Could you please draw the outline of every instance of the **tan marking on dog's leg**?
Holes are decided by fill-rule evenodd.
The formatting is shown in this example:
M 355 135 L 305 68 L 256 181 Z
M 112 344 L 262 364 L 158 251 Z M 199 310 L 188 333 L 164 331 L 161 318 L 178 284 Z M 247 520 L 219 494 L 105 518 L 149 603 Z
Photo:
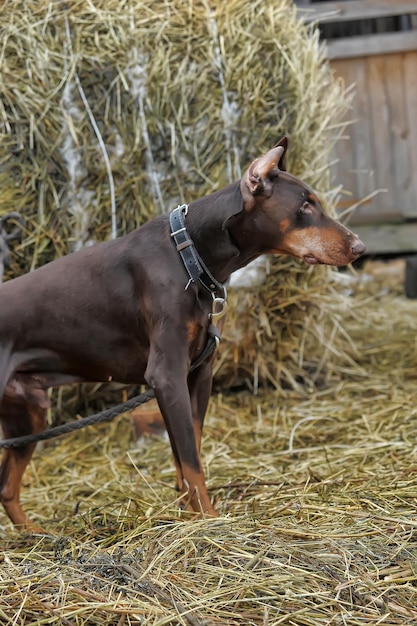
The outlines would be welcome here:
M 218 517 L 219 515 L 212 504 L 207 491 L 203 472 L 198 472 L 187 466 L 183 466 L 183 483 L 185 491 L 183 491 L 183 500 L 186 504 L 186 509 L 209 517 Z
M 20 503 L 20 494 L 22 478 L 26 468 L 32 457 L 36 444 L 31 444 L 20 448 L 4 449 L 2 461 L 0 468 L 0 500 L 3 505 L 7 515 L 15 526 L 19 529 L 24 529 L 34 532 L 41 532 L 41 530 L 29 520 Z M 37 433 L 44 429 L 46 414 L 46 410 L 38 407 L 19 405 L 18 407 L 14 406 L 14 411 L 18 410 L 26 413 L 25 418 L 29 418 L 29 424 L 31 428 L 31 433 Z M 15 432 L 11 433 L 7 426 L 7 422 L 3 421 L 3 429 L 5 438 L 12 436 L 16 436 Z M 17 436 L 21 434 L 29 434 L 20 432 Z M 4 413 L 4 406 L 1 411 Z
M 39 528 L 32 523 L 24 511 L 20 503 L 20 492 L 22 477 L 35 449 L 35 445 L 31 445 L 26 447 L 24 456 L 17 457 L 16 452 L 8 449 L 4 453 L 0 471 L 0 499 L 8 516 L 16 528 L 29 530 L 33 532 L 39 531 Z

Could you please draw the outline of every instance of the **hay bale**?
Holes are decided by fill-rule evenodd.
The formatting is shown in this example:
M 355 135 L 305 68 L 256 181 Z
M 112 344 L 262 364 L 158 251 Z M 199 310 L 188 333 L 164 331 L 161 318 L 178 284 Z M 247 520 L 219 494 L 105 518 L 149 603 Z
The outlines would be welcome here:
M 298 22 L 294 5 L 288 0 L 255 3 L 244 0 L 210 4 L 206 1 L 188 3 L 134 0 L 127 5 L 111 0 L 68 4 L 43 0 L 6 2 L 2 9 L 1 117 L 4 131 L 0 149 L 1 214 L 18 209 L 27 219 L 26 236 L 16 254 L 10 276 L 29 270 L 71 250 L 127 232 L 159 212 L 171 210 L 179 202 L 189 202 L 240 177 L 243 168 L 285 131 L 291 141 L 287 168 L 310 183 L 331 203 L 334 192 L 329 187 L 328 158 L 334 139 L 343 129 L 338 123 L 348 103 L 342 86 L 334 77 L 320 47 L 317 31 Z M 299 331 L 307 314 L 316 314 L 317 294 L 326 290 L 327 270 L 318 267 L 311 271 L 291 260 L 273 260 L 263 286 L 233 297 L 240 306 L 230 317 L 219 379 L 223 385 L 272 383 L 277 387 L 284 376 L 289 385 L 308 374 L 298 356 Z

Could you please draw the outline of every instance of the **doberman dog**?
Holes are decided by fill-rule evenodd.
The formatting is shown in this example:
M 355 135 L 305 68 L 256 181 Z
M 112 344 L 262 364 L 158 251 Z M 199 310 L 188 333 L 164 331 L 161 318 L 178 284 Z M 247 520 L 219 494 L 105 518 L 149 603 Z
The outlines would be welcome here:
M 0 421 L 5 438 L 40 432 L 45 426 L 45 415 L 50 403 L 47 390 L 63 384 L 112 380 L 127 384 L 147 384 L 153 389 L 168 432 L 176 468 L 176 484 L 183 504 L 188 510 L 211 516 L 217 515 L 207 493 L 200 455 L 202 428 L 212 386 L 213 355 L 190 373 L 190 363 L 204 350 L 212 312 L 225 298 L 224 284 L 232 273 L 263 254 L 289 255 L 311 264 L 347 265 L 365 252 L 365 246 L 350 230 L 325 214 L 314 191 L 299 179 L 285 171 L 284 161 L 288 140 L 284 137 L 270 150 L 252 162 L 240 181 L 173 211 L 170 215 L 161 215 L 125 236 L 69 254 L 27 274 L 0 285 Z M 29 444 L 23 447 L 4 450 L 0 473 L 0 498 L 10 519 L 18 528 L 33 528 L 19 501 L 22 476 L 36 444 Z

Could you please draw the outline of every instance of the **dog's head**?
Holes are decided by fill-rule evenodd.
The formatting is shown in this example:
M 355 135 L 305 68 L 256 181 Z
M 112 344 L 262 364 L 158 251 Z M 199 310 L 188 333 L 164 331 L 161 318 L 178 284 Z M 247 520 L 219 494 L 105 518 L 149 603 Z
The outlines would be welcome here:
M 365 251 L 365 246 L 357 236 L 339 222 L 326 215 L 314 191 L 301 180 L 285 171 L 285 158 L 288 142 L 284 136 L 271 150 L 253 161 L 245 173 L 240 184 L 243 201 L 243 210 L 251 222 L 254 245 L 262 248 L 262 252 L 286 255 L 305 260 L 309 265 L 318 263 L 339 266 L 344 266 L 360 257 Z

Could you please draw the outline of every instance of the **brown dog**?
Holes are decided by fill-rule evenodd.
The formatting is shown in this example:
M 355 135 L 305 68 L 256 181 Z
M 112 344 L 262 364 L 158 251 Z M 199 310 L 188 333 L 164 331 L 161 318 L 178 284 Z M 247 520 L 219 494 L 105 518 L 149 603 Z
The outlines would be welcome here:
M 212 386 L 212 357 L 189 374 L 190 363 L 204 350 L 211 313 L 225 298 L 224 284 L 233 272 L 265 253 L 287 255 L 315 263 L 343 266 L 357 259 L 365 250 L 363 243 L 349 230 L 326 215 L 313 191 L 299 179 L 285 172 L 283 164 L 288 141 L 284 137 L 276 146 L 251 164 L 241 180 L 217 192 L 155 219 L 124 237 L 88 248 L 54 261 L 31 273 L 5 283 L 0 288 L 0 421 L 5 438 L 41 431 L 45 425 L 45 414 L 49 403 L 47 389 L 62 384 L 113 380 L 124 383 L 147 384 L 153 388 L 169 435 L 176 467 L 177 485 L 186 506 L 192 511 L 217 515 L 207 493 L 199 452 L 203 422 Z M 21 478 L 36 446 L 32 445 L 4 450 L 0 474 L 0 498 L 10 519 L 19 527 L 31 527 L 19 501 Z

